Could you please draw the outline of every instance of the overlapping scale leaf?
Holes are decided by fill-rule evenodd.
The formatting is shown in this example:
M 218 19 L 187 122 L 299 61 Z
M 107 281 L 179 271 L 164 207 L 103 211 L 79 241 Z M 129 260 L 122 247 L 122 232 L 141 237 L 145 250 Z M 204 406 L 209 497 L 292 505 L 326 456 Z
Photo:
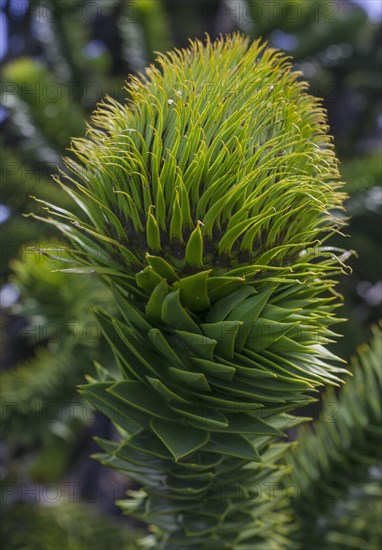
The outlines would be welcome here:
M 163 277 L 147 294 L 147 302 L 131 299 L 122 289 L 114 288 L 123 320 L 98 313 L 98 319 L 120 365 L 122 378 L 119 382 L 94 382 L 82 388 L 85 396 L 120 428 L 122 440 L 119 446 L 102 444 L 105 453 L 98 456 L 108 466 L 127 473 L 145 488 L 148 507 L 151 498 L 160 499 L 166 509 L 166 500 L 177 501 L 187 520 L 163 547 L 175 547 L 184 536 L 208 547 L 217 538 L 222 543 L 227 528 L 220 520 L 212 521 L 208 507 L 219 503 L 242 510 L 252 518 L 247 524 L 257 523 L 252 515 L 257 509 L 247 488 L 253 486 L 260 492 L 255 503 L 267 502 L 265 489 L 267 482 L 275 489 L 278 482 L 272 482 L 272 473 L 283 476 L 288 470 L 270 465 L 269 454 L 275 440 L 284 437 L 283 431 L 301 421 L 282 414 L 312 401 L 313 389 L 325 383 L 337 384 L 344 369 L 332 365 L 332 358 L 319 343 L 304 345 L 304 331 L 315 331 L 325 339 L 328 330 L 325 322 L 319 324 L 314 313 L 318 304 L 323 305 L 327 300 L 315 297 L 319 293 L 304 285 L 250 283 L 244 278 L 238 278 L 239 288 L 224 296 L 225 278 L 218 278 L 213 286 L 209 286 L 210 272 L 201 273 L 172 283 Z M 140 511 L 139 502 L 129 510 L 143 520 L 157 525 L 162 534 L 169 531 L 169 516 L 158 512 L 153 515 Z M 283 353 L 272 349 L 286 333 L 290 336 Z M 200 311 L 197 299 L 202 296 L 206 307 Z M 193 502 L 192 515 L 182 505 Z M 304 309 L 295 307 L 295 302 L 307 302 Z M 192 534 L 198 525 L 202 539 Z M 281 444 L 281 455 L 288 450 L 288 444 Z M 248 326 L 245 339 L 240 330 Z M 209 296 L 218 293 L 222 296 L 217 300 Z M 198 289 L 193 278 L 201 282 Z M 254 542 L 261 534 L 254 534 Z M 294 330 L 301 325 L 301 332 Z

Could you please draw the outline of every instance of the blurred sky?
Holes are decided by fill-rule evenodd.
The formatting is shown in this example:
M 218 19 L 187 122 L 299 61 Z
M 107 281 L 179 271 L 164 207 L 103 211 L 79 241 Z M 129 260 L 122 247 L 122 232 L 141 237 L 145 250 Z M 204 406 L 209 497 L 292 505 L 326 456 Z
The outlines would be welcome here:
M 380 0 L 354 0 L 357 4 L 361 5 L 368 13 L 370 18 L 371 19 L 376 22 L 380 22 L 382 18 L 382 1 Z

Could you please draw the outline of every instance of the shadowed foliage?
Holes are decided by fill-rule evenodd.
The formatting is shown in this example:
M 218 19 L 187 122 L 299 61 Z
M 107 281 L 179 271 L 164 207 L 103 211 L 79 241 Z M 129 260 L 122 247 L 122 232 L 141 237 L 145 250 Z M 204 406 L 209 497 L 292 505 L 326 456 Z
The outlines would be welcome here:
M 352 361 L 351 370 L 353 375 L 337 395 L 331 388 L 325 393 L 323 410 L 314 430 L 300 428 L 298 435 L 299 446 L 288 458 L 288 463 L 294 468 L 289 480 L 297 490 L 298 497 L 291 502 L 300 521 L 299 536 L 304 548 L 318 549 L 324 547 L 331 550 L 342 548 L 366 548 L 371 550 L 379 548 L 382 541 L 381 514 L 381 489 L 380 468 L 382 459 L 381 438 L 381 409 L 380 405 L 382 349 L 382 334 L 380 328 L 374 327 L 372 340 L 369 345 L 362 346 Z

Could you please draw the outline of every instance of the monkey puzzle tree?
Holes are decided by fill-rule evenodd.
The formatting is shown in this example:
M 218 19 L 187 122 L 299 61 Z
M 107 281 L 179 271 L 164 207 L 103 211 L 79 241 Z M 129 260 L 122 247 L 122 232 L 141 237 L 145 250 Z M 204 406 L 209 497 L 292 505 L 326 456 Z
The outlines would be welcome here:
M 71 241 L 76 262 L 65 271 L 98 273 L 109 283 L 120 311 L 119 317 L 97 310 L 96 315 L 120 369 L 117 377 L 98 364 L 98 379 L 90 378 L 80 390 L 98 409 L 110 417 L 120 432 L 120 442 L 100 440 L 100 461 L 140 482 L 143 490 L 120 504 L 125 511 L 151 525 L 156 548 L 236 548 L 278 548 L 286 545 L 284 511 L 276 508 L 278 482 L 289 470 L 278 461 L 293 443 L 281 442 L 284 431 L 302 420 L 286 413 L 313 401 L 320 385 L 337 385 L 345 369 L 335 364 L 338 359 L 324 346 L 336 335 L 330 330 L 338 303 L 333 276 L 343 271 L 345 255 L 323 244 L 343 224 L 336 212 L 342 205 L 337 161 L 320 102 L 312 97 L 284 54 L 235 34 L 211 43 L 191 42 L 190 48 L 164 55 L 139 78 L 131 77 L 127 85 L 128 98 L 123 105 L 109 98 L 97 108 L 85 139 L 74 140 L 72 148 L 78 160 L 66 159 L 67 168 L 57 180 L 82 210 L 82 216 L 47 203 L 48 219 Z M 263 488 L 270 486 L 275 488 L 272 499 Z

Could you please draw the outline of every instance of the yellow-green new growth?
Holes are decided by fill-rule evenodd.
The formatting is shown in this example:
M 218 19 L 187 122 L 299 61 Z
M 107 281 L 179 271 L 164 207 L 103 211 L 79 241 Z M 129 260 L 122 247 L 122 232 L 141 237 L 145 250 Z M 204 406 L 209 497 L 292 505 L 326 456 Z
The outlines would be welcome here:
M 70 234 L 87 234 L 106 242 L 109 255 L 136 270 L 147 265 L 144 253 L 158 254 L 180 271 L 193 267 L 213 267 L 216 273 L 251 264 L 293 265 L 302 249 L 317 244 L 317 236 L 324 231 L 330 233 L 339 223 L 329 212 L 341 206 L 343 195 L 337 192 L 337 162 L 320 102 L 306 93 L 306 86 L 285 56 L 259 42 L 251 43 L 237 35 L 213 43 L 192 42 L 188 50 L 177 50 L 159 58 L 160 69 L 152 65 L 141 78 L 131 78 L 127 85 L 128 100 L 124 106 L 110 99 L 98 107 L 86 139 L 75 140 L 72 148 L 81 163 L 68 160 L 69 175 L 63 180 L 74 178 L 78 187 L 70 192 L 83 208 L 86 218 L 80 230 L 72 228 Z

